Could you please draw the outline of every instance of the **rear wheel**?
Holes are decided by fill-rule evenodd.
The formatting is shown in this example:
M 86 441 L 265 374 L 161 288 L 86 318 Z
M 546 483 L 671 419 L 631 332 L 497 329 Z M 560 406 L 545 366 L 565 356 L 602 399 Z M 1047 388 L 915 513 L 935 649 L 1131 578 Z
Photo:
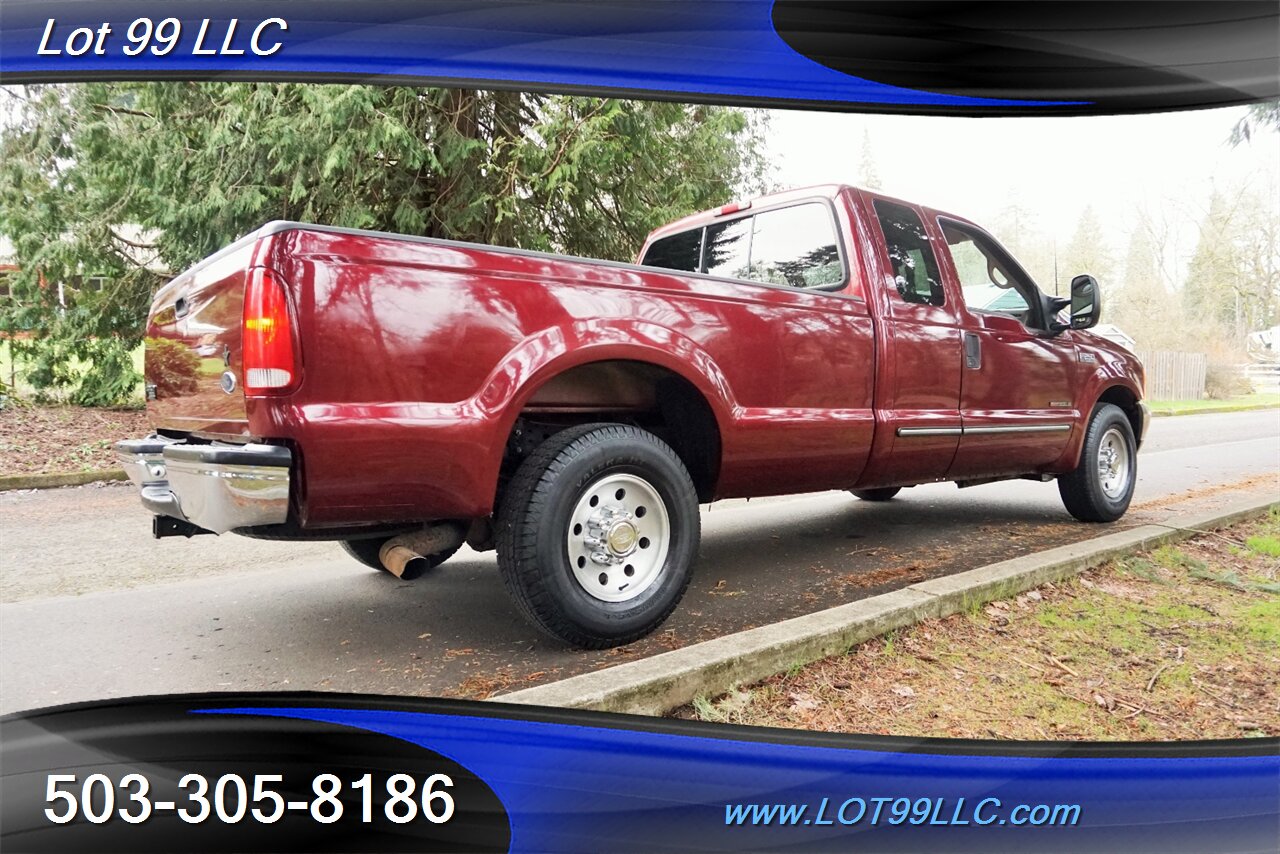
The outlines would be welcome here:
M 700 527 L 696 492 L 684 464 L 670 447 L 647 431 L 620 424 L 595 424 L 571 428 L 551 436 L 522 463 L 503 494 L 497 517 L 497 549 L 500 574 L 517 605 L 535 626 L 558 640 L 583 648 L 603 648 L 628 643 L 650 633 L 672 613 L 688 585 L 699 543 Z
M 1136 443 L 1131 425 L 1123 410 L 1113 404 L 1099 404 L 1094 410 L 1087 428 L 1080 460 L 1075 470 L 1059 477 L 1058 482 L 1061 497 L 1068 512 L 1078 520 L 1088 522 L 1110 522 L 1122 517 L 1130 504 L 1136 480 Z
M 890 500 L 900 492 L 901 487 L 887 487 L 881 488 L 855 490 L 850 490 L 853 495 L 862 500 L 877 502 L 881 502 Z
M 386 537 L 369 538 L 341 541 L 340 544 L 344 551 L 358 561 L 373 569 L 390 573 L 381 562 L 379 555 L 382 545 L 390 538 Z M 440 553 L 424 557 L 426 564 L 426 569 L 433 569 L 443 563 L 455 554 L 461 546 L 460 544 Z

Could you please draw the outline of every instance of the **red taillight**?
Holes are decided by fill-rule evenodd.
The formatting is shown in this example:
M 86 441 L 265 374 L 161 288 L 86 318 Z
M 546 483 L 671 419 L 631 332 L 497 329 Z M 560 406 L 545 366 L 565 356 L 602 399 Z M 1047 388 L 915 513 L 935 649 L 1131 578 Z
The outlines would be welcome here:
M 250 269 L 244 304 L 242 344 L 243 350 L 243 383 L 246 394 L 289 392 L 296 386 L 298 378 L 292 327 L 283 285 L 274 273 L 264 268 Z

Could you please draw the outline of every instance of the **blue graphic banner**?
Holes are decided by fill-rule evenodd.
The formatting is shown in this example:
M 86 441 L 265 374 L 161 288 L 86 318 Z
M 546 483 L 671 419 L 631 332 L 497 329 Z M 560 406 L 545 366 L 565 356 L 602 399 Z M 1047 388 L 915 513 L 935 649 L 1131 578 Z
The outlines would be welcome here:
M 450 84 L 565 92 L 627 94 L 683 100 L 967 114 L 1124 112 L 1237 103 L 1275 96 L 1280 90 L 1275 33 L 1280 7 L 1266 2 L 1098 3 L 909 3 L 760 0 L 561 2 L 415 0 L 369 3 L 274 0 L 127 0 L 5 0 L 0 43 L 0 76 L 7 82 L 83 79 L 191 79 L 315 80 Z
M 846 850 L 967 852 L 1000 851 L 1271 852 L 1280 836 L 1280 738 L 1213 742 L 1101 743 L 974 742 L 823 734 L 485 703 L 321 695 L 259 695 L 164 698 L 70 707 L 8 717 L 3 723 L 3 846 L 6 851 L 124 850 L 279 851 L 813 851 Z

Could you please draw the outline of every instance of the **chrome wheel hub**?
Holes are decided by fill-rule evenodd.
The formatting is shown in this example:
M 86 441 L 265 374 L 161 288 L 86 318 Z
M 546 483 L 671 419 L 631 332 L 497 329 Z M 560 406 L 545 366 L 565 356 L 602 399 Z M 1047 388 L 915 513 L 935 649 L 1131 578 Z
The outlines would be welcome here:
M 1114 499 L 1122 497 L 1128 488 L 1132 473 L 1132 465 L 1129 447 L 1119 429 L 1113 427 L 1107 430 L 1099 444 L 1097 463 L 1100 486 L 1104 494 L 1109 498 Z
M 576 581 L 590 596 L 608 602 L 624 602 L 639 596 L 660 577 L 670 544 L 671 527 L 667 508 L 657 490 L 643 478 L 630 474 L 610 474 L 596 481 L 581 494 L 570 517 L 566 540 L 567 555 Z

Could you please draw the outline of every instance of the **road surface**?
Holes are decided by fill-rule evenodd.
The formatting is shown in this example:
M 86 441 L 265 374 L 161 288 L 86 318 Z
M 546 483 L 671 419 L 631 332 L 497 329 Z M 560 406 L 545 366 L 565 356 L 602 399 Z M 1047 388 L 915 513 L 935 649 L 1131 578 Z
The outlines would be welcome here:
M 233 537 L 155 541 L 131 486 L 117 485 L 0 494 L 0 712 L 92 699 L 173 692 L 233 690 L 328 690 L 367 693 L 483 697 L 676 648 L 686 644 L 840 604 L 914 582 L 1189 511 L 1206 510 L 1246 496 L 1280 496 L 1280 410 L 1257 412 L 1155 419 L 1142 454 L 1134 508 L 1115 526 L 1080 525 L 1064 513 L 1054 484 L 1008 482 L 960 490 L 948 484 L 917 487 L 884 504 L 864 503 L 842 492 L 718 503 L 703 509 L 704 535 L 694 581 L 676 613 L 656 635 L 621 649 L 596 653 L 569 649 L 543 638 L 521 619 L 502 588 L 492 555 L 463 551 L 434 574 L 409 584 L 354 563 L 333 543 L 295 544 L 262 542 Z

